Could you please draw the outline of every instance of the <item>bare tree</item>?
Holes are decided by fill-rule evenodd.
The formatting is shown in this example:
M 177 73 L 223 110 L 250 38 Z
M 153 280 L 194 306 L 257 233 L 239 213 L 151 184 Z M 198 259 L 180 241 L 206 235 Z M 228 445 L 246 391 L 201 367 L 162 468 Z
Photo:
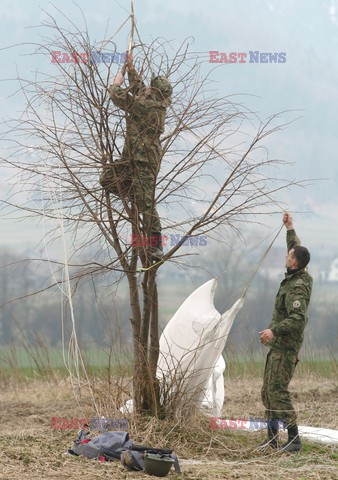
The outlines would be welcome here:
M 173 102 L 167 116 L 166 131 L 162 139 L 164 153 L 153 194 L 155 203 L 160 210 L 164 231 L 175 234 L 177 243 L 167 250 L 163 259 L 154 264 L 146 246 L 131 245 L 131 234 L 146 235 L 143 220 L 132 192 L 127 196 L 123 194 L 124 182 L 113 162 L 118 159 L 125 139 L 125 115 L 112 104 L 107 90 L 117 69 L 112 55 L 118 56 L 113 36 L 92 44 L 87 28 L 79 29 L 71 21 L 69 29 L 61 27 L 52 16 L 43 26 L 49 32 L 36 47 L 35 53 L 54 60 L 54 71 L 46 75 L 37 71 L 33 79 L 19 77 L 19 94 L 23 95 L 25 107 L 19 118 L 8 121 L 4 139 L 12 141 L 12 152 L 2 161 L 15 169 L 21 199 L 23 190 L 29 192 L 29 201 L 16 201 L 14 195 L 6 200 L 6 207 L 23 210 L 33 218 L 42 217 L 61 223 L 64 233 L 71 236 L 73 247 L 73 259 L 90 252 L 90 257 L 72 277 L 72 282 L 83 276 L 110 273 L 115 283 L 126 277 L 129 288 L 133 342 L 133 394 L 136 411 L 160 415 L 160 387 L 156 380 L 156 368 L 159 351 L 159 302 L 156 279 L 158 270 L 169 261 L 184 264 L 181 245 L 187 239 L 218 232 L 223 227 L 240 231 L 243 224 L 255 215 L 274 212 L 277 208 L 276 193 L 293 182 L 275 179 L 274 170 L 280 162 L 269 159 L 265 139 L 285 126 L 276 114 L 263 122 L 231 96 L 218 98 L 210 69 L 204 76 L 205 60 L 190 52 L 188 40 L 177 49 L 163 39 L 157 39 L 146 46 L 136 29 L 134 56 L 138 70 L 146 82 L 152 74 L 167 74 L 174 88 Z M 99 178 L 103 169 L 110 161 L 115 175 L 118 194 L 114 196 L 101 188 Z M 54 52 L 68 52 L 71 63 L 57 63 L 62 55 Z M 52 239 L 60 235 L 54 225 L 47 237 Z

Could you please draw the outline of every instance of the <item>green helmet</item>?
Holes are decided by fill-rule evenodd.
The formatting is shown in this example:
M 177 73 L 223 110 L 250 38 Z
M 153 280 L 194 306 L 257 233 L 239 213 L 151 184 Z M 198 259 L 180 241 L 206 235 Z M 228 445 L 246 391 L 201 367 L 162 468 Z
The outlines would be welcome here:
M 168 456 L 160 454 L 150 453 L 144 453 L 144 469 L 146 473 L 159 477 L 163 477 L 167 475 L 175 461 Z
M 156 76 L 158 77 L 153 77 L 151 81 L 151 87 L 152 87 L 159 90 L 164 98 L 167 98 L 171 96 L 173 92 L 173 89 L 168 79 L 164 76 Z

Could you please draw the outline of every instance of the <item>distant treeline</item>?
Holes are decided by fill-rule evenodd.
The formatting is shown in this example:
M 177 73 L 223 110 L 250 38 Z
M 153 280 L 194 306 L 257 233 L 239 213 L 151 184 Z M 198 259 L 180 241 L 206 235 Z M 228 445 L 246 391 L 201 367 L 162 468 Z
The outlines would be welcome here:
M 65 339 L 70 336 L 69 307 L 61 292 L 62 284 L 49 288 L 61 275 L 59 268 L 55 266 L 55 276 L 51 274 L 49 262 L 23 261 L 21 255 L 2 250 L 0 258 L 0 303 L 4 304 L 0 310 L 0 334 L 1 344 L 18 343 L 21 337 L 30 342 L 36 341 L 37 336 L 43 337 L 50 346 L 60 346 L 62 337 L 62 320 L 65 328 Z M 220 245 L 215 249 L 211 246 L 207 252 L 203 251 L 198 257 L 199 269 L 195 258 L 191 262 L 193 266 L 178 270 L 174 264 L 165 264 L 160 271 L 159 280 L 161 296 L 159 300 L 164 312 L 163 317 L 167 321 L 190 292 L 212 277 L 220 277 L 214 305 L 222 312 L 229 308 L 241 292 L 250 275 L 259 255 L 248 257 L 238 250 Z M 123 281 L 118 289 L 114 283 L 116 279 L 106 275 L 94 278 L 88 277 L 73 285 L 74 289 L 73 299 L 77 333 L 81 344 L 109 345 L 129 341 L 131 336 L 128 291 Z M 244 305 L 235 322 L 228 343 L 229 348 L 236 348 L 254 352 L 261 348 L 258 338 L 258 331 L 267 326 L 270 321 L 276 292 L 284 274 L 283 264 L 281 264 L 280 279 L 271 280 L 258 272 L 249 290 Z M 337 301 L 336 286 L 314 280 L 314 286 L 309 315 L 309 324 L 307 328 L 307 342 L 315 349 L 333 351 L 337 344 Z M 175 299 L 168 298 L 169 286 L 174 283 L 185 287 L 175 289 Z M 31 294 L 45 289 L 47 289 L 36 295 Z

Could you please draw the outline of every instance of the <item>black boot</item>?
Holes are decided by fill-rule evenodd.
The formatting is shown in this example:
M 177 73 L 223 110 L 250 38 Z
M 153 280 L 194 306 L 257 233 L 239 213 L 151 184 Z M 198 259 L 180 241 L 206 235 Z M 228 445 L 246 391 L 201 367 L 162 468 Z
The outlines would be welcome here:
M 276 449 L 278 448 L 278 431 L 279 433 L 278 426 L 278 420 L 274 420 L 276 421 L 270 421 L 268 424 L 268 438 L 260 444 L 259 445 L 259 449 L 263 449 L 267 447 L 270 447 Z
M 149 249 L 151 255 L 154 259 L 158 259 L 158 260 L 162 258 L 164 254 L 163 250 L 162 241 L 162 234 L 159 232 L 152 232 L 150 238 L 150 243 L 151 245 Z
M 298 427 L 296 423 L 295 425 L 288 427 L 287 426 L 288 432 L 288 441 L 284 444 L 281 446 L 281 450 L 287 452 L 296 452 L 301 450 L 302 446 L 299 435 L 298 431 Z

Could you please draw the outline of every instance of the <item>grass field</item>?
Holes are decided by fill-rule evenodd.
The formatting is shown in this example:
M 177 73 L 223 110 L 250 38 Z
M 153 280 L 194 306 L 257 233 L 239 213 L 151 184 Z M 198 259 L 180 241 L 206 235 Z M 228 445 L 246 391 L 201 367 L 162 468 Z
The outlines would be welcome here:
M 102 463 L 63 454 L 72 444 L 77 430 L 55 430 L 51 428 L 51 417 L 72 418 L 89 418 L 96 415 L 92 399 L 86 386 L 82 387 L 80 397 L 78 389 L 73 390 L 71 383 L 64 370 L 55 366 L 44 371 L 33 365 L 10 370 L 3 365 L 1 383 L 0 409 L 1 421 L 0 448 L 0 479 L 110 479 L 132 479 L 150 477 L 140 472 L 127 472 L 118 462 Z M 181 461 L 182 479 L 298 479 L 338 479 L 338 447 L 306 442 L 302 452 L 294 455 L 269 451 L 260 453 L 254 448 L 266 435 L 260 431 L 240 432 L 225 430 L 210 430 L 208 419 L 199 417 L 185 421 L 162 421 L 129 416 L 129 436 L 136 442 L 158 446 L 174 448 Z M 290 386 L 300 425 L 317 426 L 337 429 L 338 380 L 336 366 L 333 361 L 325 360 L 316 363 L 313 358 L 300 365 Z M 242 361 L 228 361 L 226 376 L 226 391 L 223 418 L 236 418 L 265 417 L 260 398 L 262 362 Z M 105 368 L 101 365 L 92 366 L 91 384 L 97 407 L 101 415 L 111 418 L 116 416 L 116 407 L 119 401 Z

